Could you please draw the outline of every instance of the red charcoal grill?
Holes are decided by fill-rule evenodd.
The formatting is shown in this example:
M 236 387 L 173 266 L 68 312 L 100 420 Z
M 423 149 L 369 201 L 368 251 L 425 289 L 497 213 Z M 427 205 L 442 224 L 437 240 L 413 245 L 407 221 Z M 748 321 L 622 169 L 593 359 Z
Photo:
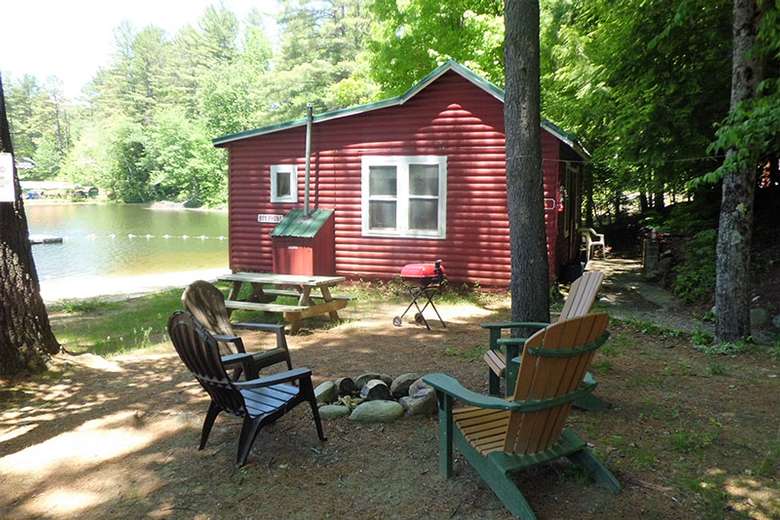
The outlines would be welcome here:
M 415 322 L 419 324 L 424 324 L 428 330 L 432 330 L 423 314 L 429 304 L 445 329 L 446 325 L 435 306 L 433 300 L 447 284 L 446 274 L 441 260 L 437 260 L 433 263 L 408 264 L 403 267 L 400 274 L 403 281 L 407 283 L 407 290 L 412 300 L 403 313 L 393 319 L 393 325 L 399 328 L 402 324 L 402 319 L 412 307 L 416 307 Z M 425 303 L 421 309 L 417 301 L 425 297 Z

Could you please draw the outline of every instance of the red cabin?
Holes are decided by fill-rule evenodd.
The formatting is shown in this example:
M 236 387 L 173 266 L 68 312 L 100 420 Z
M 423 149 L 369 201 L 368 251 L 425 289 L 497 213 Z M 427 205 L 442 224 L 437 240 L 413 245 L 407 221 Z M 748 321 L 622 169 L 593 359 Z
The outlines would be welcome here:
M 503 91 L 452 60 L 440 66 L 403 95 L 367 105 L 315 115 L 311 126 L 310 201 L 313 210 L 332 210 L 332 231 L 328 228 L 320 240 L 332 240 L 332 244 L 318 244 L 312 252 L 333 257 L 306 259 L 307 265 L 326 266 L 336 274 L 354 278 L 395 278 L 405 264 L 443 259 L 450 282 L 474 282 L 486 286 L 506 286 L 510 279 L 510 257 L 506 200 L 505 143 L 503 117 Z M 302 119 L 216 138 L 214 144 L 229 151 L 229 205 L 230 267 L 235 271 L 271 272 L 275 265 L 290 265 L 290 258 L 280 256 L 281 241 L 275 248 L 272 234 L 282 217 L 303 206 L 306 121 Z M 545 207 L 551 279 L 556 279 L 563 267 L 580 262 L 578 233 L 582 164 L 588 154 L 571 135 L 545 120 L 542 135 Z

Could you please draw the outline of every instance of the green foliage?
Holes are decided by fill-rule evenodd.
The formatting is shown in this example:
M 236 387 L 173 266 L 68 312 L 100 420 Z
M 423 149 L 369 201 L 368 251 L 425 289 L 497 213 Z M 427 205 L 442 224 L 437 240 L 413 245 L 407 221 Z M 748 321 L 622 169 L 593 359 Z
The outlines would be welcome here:
M 707 367 L 707 372 L 712 376 L 722 376 L 726 375 L 728 371 L 726 367 L 720 363 L 716 361 L 711 361 Z
M 578 135 L 592 152 L 596 203 L 604 212 L 614 201 L 614 193 L 623 191 L 658 192 L 683 191 L 686 182 L 714 163 L 705 159 L 690 160 L 707 155 L 705 149 L 713 137 L 712 124 L 727 113 L 730 80 L 731 2 L 724 0 L 628 0 L 617 2 L 606 0 L 559 0 L 548 3 L 547 25 L 542 34 L 542 48 L 548 49 L 543 58 L 543 105 L 546 116 Z
M 372 11 L 376 18 L 372 31 L 371 51 L 371 68 L 373 77 L 382 85 L 383 93 L 397 96 L 438 65 L 449 59 L 457 60 L 501 86 L 504 82 L 503 57 L 503 2 L 495 0 L 460 0 L 445 2 L 434 0 L 375 0 L 372 5 Z
M 149 158 L 148 163 L 150 170 L 150 184 L 157 192 L 158 198 L 186 201 L 195 200 L 208 205 L 214 205 L 223 201 L 226 190 L 226 169 L 220 158 L 220 152 L 211 146 L 209 131 L 201 122 L 189 119 L 183 109 L 177 107 L 158 111 L 155 115 L 150 131 L 148 145 L 145 151 Z
M 112 199 L 129 202 L 169 199 L 216 206 L 226 201 L 226 155 L 210 143 L 214 137 L 305 115 L 305 106 L 310 101 L 318 112 L 373 100 L 379 90 L 369 76 L 366 46 L 371 18 L 359 0 L 334 0 L 330 3 L 283 1 L 278 21 L 281 39 L 277 55 L 265 34 L 260 13 L 253 9 L 244 21 L 222 5 L 209 6 L 196 24 L 184 27 L 172 37 L 156 26 L 137 29 L 125 22 L 115 30 L 115 46 L 111 62 L 99 70 L 85 92 L 87 105 L 64 112 L 56 84 L 40 86 L 35 78 L 25 77 L 8 88 L 11 117 L 19 155 L 30 156 L 40 164 L 33 173 L 38 178 L 62 177 L 81 184 L 97 186 Z
M 692 185 L 717 182 L 727 173 L 739 173 L 756 168 L 760 160 L 780 148 L 780 79 L 767 65 L 766 70 L 769 75 L 759 83 L 755 98 L 743 101 L 733 108 L 722 122 L 709 149 L 713 153 L 725 153 L 726 157 L 718 168 L 693 180 Z M 780 4 L 768 0 L 760 2 L 763 12 L 759 26 L 756 46 L 752 51 L 754 57 L 775 64 L 780 60 Z
M 780 474 L 780 437 L 770 442 L 769 447 L 761 460 L 757 470 L 757 475 L 769 478 L 773 478 Z
M 698 329 L 693 332 L 691 336 L 691 340 L 694 346 L 708 346 L 712 344 L 714 340 L 712 335 L 699 329 Z
M 15 153 L 17 157 L 31 158 L 36 166 L 30 170 L 23 170 L 19 173 L 26 179 L 42 180 L 56 177 L 59 173 L 60 165 L 69 145 L 70 133 L 69 113 L 71 110 L 63 104 L 62 86 L 54 77 L 41 84 L 34 76 L 26 75 L 16 80 L 6 81 L 6 101 Z
M 744 341 L 740 341 L 736 342 L 730 342 L 714 343 L 707 345 L 694 344 L 694 349 L 709 355 L 735 355 L 746 351 L 750 349 L 751 345 Z
M 710 419 L 710 426 L 712 427 L 705 430 L 685 430 L 672 433 L 670 440 L 672 448 L 677 451 L 684 453 L 690 453 L 706 449 L 713 445 L 719 437 L 722 427 L 718 422 Z
M 110 303 L 97 299 L 80 302 L 65 302 L 55 308 L 69 313 L 68 319 L 54 321 L 53 329 L 58 338 L 69 352 L 90 352 L 104 356 L 130 350 L 147 347 L 164 341 L 166 337 L 165 325 L 170 314 L 180 307 L 181 289 L 174 289 L 118 303 Z
M 690 240 L 686 249 L 685 261 L 680 263 L 676 268 L 676 277 L 673 284 L 674 293 L 687 303 L 696 303 L 701 302 L 710 297 L 714 289 L 715 283 L 715 248 L 717 240 L 717 230 L 709 229 L 698 233 Z

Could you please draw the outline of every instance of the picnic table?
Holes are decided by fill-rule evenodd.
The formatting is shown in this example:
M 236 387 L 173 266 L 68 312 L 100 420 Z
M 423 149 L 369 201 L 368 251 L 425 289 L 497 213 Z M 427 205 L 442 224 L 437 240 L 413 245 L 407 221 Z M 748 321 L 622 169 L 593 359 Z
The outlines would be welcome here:
M 299 331 L 301 320 L 313 316 L 328 314 L 332 320 L 339 320 L 337 311 L 345 307 L 350 298 L 345 296 L 332 296 L 330 289 L 346 280 L 342 276 L 314 276 L 261 273 L 238 272 L 219 277 L 220 281 L 231 282 L 232 286 L 225 304 L 229 314 L 236 310 L 244 310 L 277 313 L 282 314 L 285 321 L 290 324 L 290 333 Z M 292 296 L 298 299 L 297 305 L 290 305 L 274 303 L 278 296 Z M 252 290 L 248 300 L 238 300 L 240 292 L 244 284 L 251 284 Z M 315 299 L 322 302 L 314 303 Z

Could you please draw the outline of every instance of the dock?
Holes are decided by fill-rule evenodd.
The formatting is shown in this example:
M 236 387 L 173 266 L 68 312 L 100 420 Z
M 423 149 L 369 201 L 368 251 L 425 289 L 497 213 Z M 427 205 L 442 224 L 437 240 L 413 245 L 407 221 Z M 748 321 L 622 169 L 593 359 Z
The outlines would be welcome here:
M 29 240 L 32 245 L 41 244 L 61 244 L 64 238 L 51 235 L 29 234 Z

